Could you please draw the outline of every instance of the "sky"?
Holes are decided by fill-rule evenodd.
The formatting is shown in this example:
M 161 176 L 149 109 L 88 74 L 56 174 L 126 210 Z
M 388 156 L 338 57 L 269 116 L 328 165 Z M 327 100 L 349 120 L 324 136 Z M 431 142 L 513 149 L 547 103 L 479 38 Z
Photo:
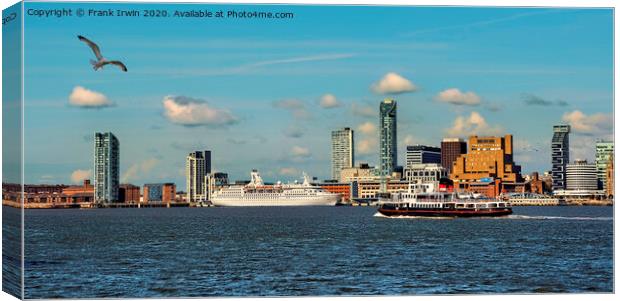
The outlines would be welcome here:
M 526 173 L 550 170 L 550 144 L 553 124 L 571 124 L 571 159 L 594 159 L 594 141 L 613 138 L 613 17 L 611 9 L 338 6 L 220 5 L 74 4 L 26 3 L 26 9 L 77 8 L 92 9 L 148 9 L 183 10 L 292 12 L 293 19 L 65 17 L 61 18 L 25 16 L 25 175 L 27 183 L 77 183 L 93 174 L 93 132 L 113 132 L 120 141 L 121 181 L 138 184 L 174 181 L 181 191 L 185 186 L 185 157 L 190 151 L 211 149 L 214 170 L 229 173 L 230 180 L 248 180 L 251 169 L 258 169 L 267 181 L 300 179 L 302 171 L 324 180 L 330 176 L 330 132 L 346 126 L 355 129 L 356 163 L 378 164 L 378 104 L 387 97 L 396 99 L 398 107 L 398 163 L 404 165 L 406 145 L 419 144 L 438 146 L 443 138 L 514 134 L 515 161 Z M 126 73 L 111 65 L 95 72 L 88 62 L 95 56 L 76 36 L 80 34 L 98 43 L 105 58 L 122 60 L 128 67 Z

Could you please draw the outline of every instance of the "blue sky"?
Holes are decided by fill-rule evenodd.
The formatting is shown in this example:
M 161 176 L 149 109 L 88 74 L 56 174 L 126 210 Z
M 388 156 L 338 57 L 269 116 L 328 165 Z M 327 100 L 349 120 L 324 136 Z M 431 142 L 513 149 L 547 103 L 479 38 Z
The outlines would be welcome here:
M 593 142 L 599 138 L 612 139 L 613 85 L 612 11 L 603 9 L 546 9 L 437 7 L 169 5 L 28 3 L 26 8 L 108 8 L 163 9 L 253 10 L 295 13 L 293 20 L 168 18 L 38 18 L 31 16 L 25 18 L 25 139 L 26 183 L 71 183 L 89 175 L 92 165 L 92 136 L 94 131 L 112 131 L 121 143 L 121 179 L 133 183 L 173 181 L 184 190 L 184 159 L 188 152 L 201 149 L 212 149 L 214 170 L 228 172 L 232 179 L 246 179 L 252 168 L 258 168 L 267 180 L 294 180 L 304 171 L 323 179 L 330 175 L 330 130 L 347 126 L 355 129 L 357 162 L 376 164 L 378 156 L 378 105 L 385 96 L 398 100 L 399 163 L 403 165 L 405 144 L 438 145 L 443 137 L 512 133 L 515 140 L 515 159 L 526 172 L 550 170 L 550 133 L 553 123 L 572 123 L 571 157 L 593 160 Z M 95 72 L 88 63 L 94 54 L 75 36 L 83 35 L 99 44 L 105 58 L 124 60 L 129 70 L 126 74 L 111 66 Z

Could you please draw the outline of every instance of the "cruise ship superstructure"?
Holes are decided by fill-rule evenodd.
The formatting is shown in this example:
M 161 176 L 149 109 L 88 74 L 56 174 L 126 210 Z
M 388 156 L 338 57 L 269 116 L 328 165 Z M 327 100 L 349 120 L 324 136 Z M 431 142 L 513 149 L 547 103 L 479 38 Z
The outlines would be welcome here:
M 303 183 L 297 183 L 287 184 L 277 183 L 274 185 L 265 185 L 260 175 L 257 170 L 253 170 L 251 174 L 251 181 L 246 185 L 233 185 L 225 187 L 213 192 L 211 196 L 211 202 L 216 206 L 334 206 L 341 198 L 340 194 L 328 192 L 319 187 L 311 185 L 308 177 L 305 173 Z

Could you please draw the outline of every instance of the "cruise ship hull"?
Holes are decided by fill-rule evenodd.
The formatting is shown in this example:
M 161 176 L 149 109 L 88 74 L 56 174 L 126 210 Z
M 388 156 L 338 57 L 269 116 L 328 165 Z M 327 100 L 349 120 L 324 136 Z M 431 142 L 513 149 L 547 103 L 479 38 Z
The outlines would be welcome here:
M 313 199 L 293 199 L 277 198 L 271 199 L 249 198 L 239 199 L 241 198 L 214 198 L 210 201 L 216 206 L 237 207 L 253 206 L 255 207 L 262 206 L 335 206 L 339 199 L 336 195 L 332 197 L 325 197 Z
M 441 208 L 409 209 L 391 209 L 381 208 L 378 210 L 382 215 L 391 217 L 404 216 L 416 216 L 439 217 L 492 217 L 503 216 L 512 214 L 512 208 L 499 208 L 477 209 L 449 209 Z

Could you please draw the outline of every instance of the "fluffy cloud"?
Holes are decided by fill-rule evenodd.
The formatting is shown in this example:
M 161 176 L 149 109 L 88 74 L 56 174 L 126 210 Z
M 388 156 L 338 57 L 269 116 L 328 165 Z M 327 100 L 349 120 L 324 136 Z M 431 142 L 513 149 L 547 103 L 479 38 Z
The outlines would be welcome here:
M 129 167 L 121 177 L 121 182 L 126 183 L 133 180 L 139 179 L 141 175 L 149 173 L 159 162 L 159 161 L 153 158 L 150 158 L 139 163 L 135 163 Z
M 336 97 L 332 94 L 324 94 L 320 99 L 319 105 L 323 108 L 327 109 L 339 107 L 341 105 L 340 104 Z
M 291 176 L 297 175 L 301 173 L 296 169 L 291 167 L 282 167 L 284 168 L 280 168 L 278 172 L 280 175 Z
M 362 133 L 362 134 L 369 135 L 375 134 L 377 130 L 377 128 L 375 124 L 371 122 L 365 122 L 358 126 L 358 131 Z
M 238 118 L 233 115 L 228 110 L 220 109 L 211 106 L 205 101 L 183 96 L 166 96 L 163 101 L 164 110 L 164 114 L 168 120 L 174 123 L 186 126 L 224 126 L 233 124 L 238 122 Z
M 73 171 L 71 175 L 71 181 L 74 183 L 81 183 L 85 180 L 90 178 L 92 175 L 92 170 L 82 170 L 78 169 L 78 170 Z
M 462 105 L 475 106 L 479 105 L 481 101 L 479 96 L 472 92 L 462 92 L 456 88 L 450 88 L 452 89 L 447 89 L 441 92 L 435 97 L 437 101 L 448 103 L 456 105 Z
M 104 94 L 94 91 L 85 88 L 80 86 L 76 86 L 73 90 L 69 96 L 69 104 L 73 106 L 85 108 L 100 108 L 112 106 L 113 104 Z
M 355 115 L 365 117 L 377 117 L 379 109 L 378 108 L 374 108 L 368 105 L 359 105 L 355 103 L 352 103 L 351 110 L 354 116 Z
M 310 149 L 299 146 L 293 146 L 291 150 L 291 153 L 293 157 L 298 158 L 307 158 L 311 156 L 311 154 Z
M 356 150 L 359 154 L 364 155 L 374 154 L 377 152 L 378 148 L 378 138 L 369 137 L 368 138 L 364 138 L 357 141 Z
M 462 116 L 458 116 L 455 120 L 452 128 L 446 130 L 446 133 L 451 136 L 459 137 L 475 135 L 500 135 L 503 131 L 502 127 L 496 126 L 490 126 L 486 121 L 483 116 L 478 113 L 479 112 L 471 112 L 469 117 Z
M 587 115 L 578 110 L 572 112 L 568 112 L 563 115 L 562 120 L 570 125 L 572 131 L 578 133 L 586 135 L 610 135 L 613 128 L 613 119 L 612 114 L 598 113 Z
M 372 84 L 370 89 L 374 92 L 378 94 L 399 94 L 408 92 L 412 92 L 417 90 L 417 88 L 412 82 L 398 74 L 393 72 L 385 74 L 379 81 Z
M 275 101 L 273 104 L 274 107 L 284 109 L 290 111 L 293 116 L 297 119 L 309 118 L 309 114 L 306 108 L 304 102 L 298 99 L 283 99 L 285 100 Z

